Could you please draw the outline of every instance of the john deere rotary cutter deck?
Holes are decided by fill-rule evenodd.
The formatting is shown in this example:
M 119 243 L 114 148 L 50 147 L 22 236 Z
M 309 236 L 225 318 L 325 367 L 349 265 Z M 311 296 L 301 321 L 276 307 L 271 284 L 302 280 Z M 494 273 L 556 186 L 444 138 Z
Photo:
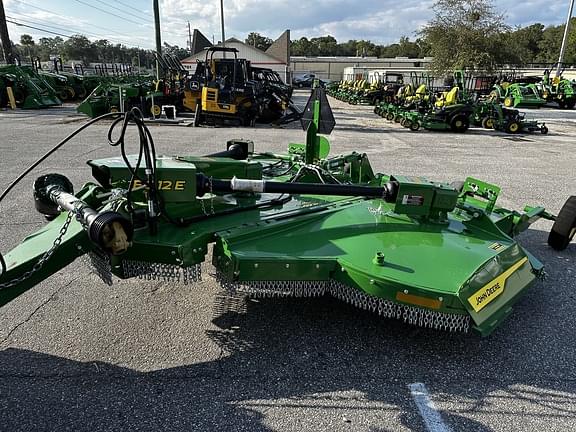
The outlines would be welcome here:
M 44 175 L 34 182 L 36 208 L 53 220 L 6 255 L 6 268 L 0 276 L 0 304 L 5 304 L 83 254 L 88 254 L 102 280 L 111 284 L 114 275 L 120 278 L 137 277 L 193 283 L 201 279 L 200 265 L 213 247 L 212 262 L 220 283 L 229 290 L 256 296 L 311 296 L 330 295 L 390 318 L 397 318 L 414 325 L 453 331 L 467 331 L 470 327 L 487 336 L 509 315 L 514 304 L 543 271 L 543 265 L 519 245 L 513 237 L 540 217 L 557 221 L 549 242 L 555 249 L 565 248 L 574 234 L 574 196 L 557 219 L 540 207 L 526 207 L 522 213 L 497 207 L 498 187 L 472 178 L 459 185 L 438 184 L 419 177 L 374 174 L 365 153 L 329 156 L 329 142 L 317 133 L 329 133 L 334 123 L 322 90 L 316 90 L 309 102 L 303 121 L 307 131 L 306 144 L 291 144 L 287 155 L 254 152 L 250 141 L 230 141 L 226 152 L 205 157 L 177 156 L 154 156 L 154 148 L 143 147 L 141 155 L 89 161 L 96 183 L 88 183 L 74 196 L 70 182 L 60 174 Z

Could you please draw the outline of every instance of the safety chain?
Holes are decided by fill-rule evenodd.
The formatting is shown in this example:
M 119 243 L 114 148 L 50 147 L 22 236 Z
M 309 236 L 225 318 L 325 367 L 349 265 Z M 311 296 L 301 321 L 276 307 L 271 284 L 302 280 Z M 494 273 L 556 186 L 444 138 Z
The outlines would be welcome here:
M 209 177 L 208 181 L 209 181 L 210 204 L 210 212 L 207 211 L 205 207 L 205 202 L 204 204 L 205 199 L 200 199 L 201 207 L 201 208 L 203 212 L 206 216 L 210 216 L 215 214 L 214 205 L 213 183 L 213 178 Z
M 2 283 L 0 285 L 0 290 L 9 288 L 19 284 L 30 278 L 33 275 L 40 270 L 53 254 L 60 245 L 65 235 L 74 216 L 74 212 L 69 212 L 65 222 L 61 228 L 59 234 L 54 241 L 50 249 L 44 253 L 31 269 L 27 271 L 20 276 L 8 282 Z

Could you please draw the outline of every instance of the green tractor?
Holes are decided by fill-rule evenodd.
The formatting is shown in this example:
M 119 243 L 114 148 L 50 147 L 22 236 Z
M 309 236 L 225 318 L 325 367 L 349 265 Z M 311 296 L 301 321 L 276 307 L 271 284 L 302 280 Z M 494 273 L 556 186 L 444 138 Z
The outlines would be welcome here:
M 547 101 L 541 97 L 539 89 L 536 84 L 530 84 L 515 83 L 511 84 L 495 85 L 490 94 L 491 101 L 502 102 L 506 108 L 524 107 L 539 108 L 547 104 Z
M 63 174 L 43 174 L 34 182 L 34 202 L 39 212 L 52 221 L 0 259 L 0 305 L 6 304 L 84 254 L 88 256 L 104 283 L 135 277 L 192 284 L 202 279 L 201 266 L 210 255 L 216 280 L 229 292 L 258 297 L 313 297 L 329 295 L 389 318 L 400 319 L 411 325 L 442 330 L 465 332 L 472 329 L 485 336 L 494 331 L 506 318 L 536 279 L 544 277 L 544 265 L 517 242 L 516 236 L 541 217 L 555 222 L 548 240 L 552 248 L 565 250 L 576 232 L 576 197 L 570 198 L 557 217 L 540 207 L 527 206 L 519 212 L 498 206 L 499 187 L 474 178 L 455 184 L 433 182 L 420 177 L 374 173 L 365 153 L 331 156 L 327 135 L 335 123 L 322 89 L 315 89 L 301 122 L 306 132 L 306 143 L 291 144 L 287 154 L 255 153 L 252 141 L 230 140 L 223 152 L 204 156 L 163 156 L 155 148 L 149 131 L 137 109 L 124 114 L 109 114 L 102 118 L 115 118 L 108 136 L 121 136 L 115 144 L 123 150 L 125 133 L 116 133 L 113 128 L 135 126 L 139 131 L 140 155 L 123 155 L 88 161 L 94 177 L 75 194 L 71 183 Z M 13 184 L 0 197 L 0 201 L 11 191 Z
M 134 106 L 142 107 L 146 111 L 147 102 L 151 108 L 153 105 L 153 99 L 148 97 L 150 91 L 152 90 L 150 84 L 135 82 L 127 84 L 119 84 L 104 82 L 94 89 L 90 95 L 77 107 L 77 112 L 85 114 L 92 118 L 94 118 L 110 112 L 118 112 L 122 110 L 128 110 Z
M 8 65 L 0 67 L 0 76 L 4 82 L 6 87 L 11 86 L 17 107 L 24 109 L 38 109 L 62 105 L 61 102 L 57 96 L 56 91 L 30 66 Z
M 576 104 L 576 92 L 574 89 L 570 80 L 562 78 L 562 75 L 550 79 L 550 70 L 546 69 L 543 76 L 542 83 L 542 97 L 548 102 L 553 102 L 557 103 L 558 107 L 562 109 L 573 109 Z

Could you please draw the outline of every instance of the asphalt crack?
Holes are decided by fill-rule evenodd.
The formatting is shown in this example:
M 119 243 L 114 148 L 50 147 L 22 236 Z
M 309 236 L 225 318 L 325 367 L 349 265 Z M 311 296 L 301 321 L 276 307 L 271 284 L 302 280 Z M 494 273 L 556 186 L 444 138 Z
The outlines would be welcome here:
M 56 296 L 73 283 L 82 278 L 84 276 L 78 276 L 59 288 L 55 291 L 29 314 L 28 317 L 19 323 L 9 331 L 7 335 L 0 341 L 0 347 L 20 328 L 29 322 L 36 314 L 39 311 L 52 301 Z

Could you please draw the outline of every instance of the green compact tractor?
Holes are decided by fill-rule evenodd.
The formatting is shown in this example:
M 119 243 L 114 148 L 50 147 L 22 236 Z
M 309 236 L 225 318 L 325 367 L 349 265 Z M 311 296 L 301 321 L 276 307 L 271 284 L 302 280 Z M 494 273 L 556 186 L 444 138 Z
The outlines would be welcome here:
M 326 136 L 335 125 L 322 89 L 314 90 L 301 123 L 306 131 L 306 143 L 289 145 L 288 154 L 255 153 L 251 140 L 229 140 L 226 151 L 204 157 L 161 155 L 155 151 L 152 138 L 138 110 L 120 114 L 108 114 L 104 118 L 117 117 L 111 128 L 123 126 L 116 143 L 122 150 L 122 156 L 87 161 L 95 178 L 75 193 L 70 181 L 62 174 L 43 174 L 34 183 L 34 205 L 50 222 L 3 257 L 0 276 L 0 305 L 5 304 L 83 255 L 87 255 L 104 282 L 135 277 L 193 284 L 201 279 L 201 264 L 211 255 L 216 280 L 227 290 L 257 297 L 313 297 L 329 295 L 385 317 L 428 328 L 464 332 L 472 329 L 487 336 L 502 323 L 535 280 L 544 276 L 544 265 L 518 243 L 515 236 L 541 217 L 556 221 L 548 240 L 552 248 L 566 249 L 576 230 L 576 197 L 571 197 L 557 217 L 538 207 L 526 206 L 523 211 L 509 210 L 496 205 L 501 188 L 470 177 L 460 184 L 435 183 L 420 177 L 374 173 L 366 154 L 358 153 L 331 156 Z M 124 153 L 124 129 L 134 124 L 139 130 L 140 154 L 130 156 Z M 4 198 L 15 182 L 0 197 Z
M 514 83 L 506 86 L 496 85 L 490 94 L 492 100 L 495 101 L 502 102 L 505 107 L 526 107 L 539 108 L 546 105 L 547 101 L 541 97 L 537 84 L 530 84 Z
M 573 109 L 576 104 L 576 92 L 574 89 L 570 80 L 562 78 L 562 76 L 558 76 L 550 79 L 550 70 L 546 69 L 542 81 L 542 97 L 548 102 L 553 102 L 557 103 L 558 107 L 562 109 Z
M 54 89 L 30 66 L 7 65 L 0 67 L 0 76 L 4 77 L 4 81 L 10 83 L 17 106 L 23 109 L 38 109 L 61 105 L 61 103 Z
M 124 109 L 129 109 L 135 106 L 153 106 L 153 98 L 146 99 L 152 89 L 150 84 L 139 83 L 135 82 L 130 84 L 116 84 L 105 82 L 94 89 L 82 103 L 77 107 L 77 112 L 85 114 L 92 118 L 100 116 L 107 113 L 120 111 L 124 106 Z

